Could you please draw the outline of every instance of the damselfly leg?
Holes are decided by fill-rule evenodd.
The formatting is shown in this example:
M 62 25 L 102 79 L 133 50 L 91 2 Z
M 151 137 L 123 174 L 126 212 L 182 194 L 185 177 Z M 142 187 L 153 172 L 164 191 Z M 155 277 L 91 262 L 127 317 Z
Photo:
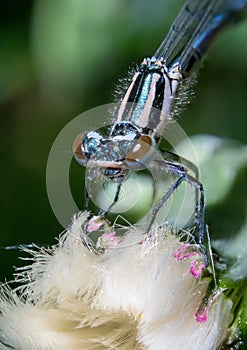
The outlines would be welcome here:
M 155 206 L 152 212 L 151 217 L 146 231 L 148 235 L 152 232 L 151 228 L 155 221 L 156 217 L 158 213 L 164 205 L 171 197 L 184 181 L 190 185 L 194 188 L 196 196 L 194 218 L 195 216 L 195 223 L 198 230 L 198 234 L 194 235 L 196 241 L 199 245 L 204 255 L 205 259 L 206 266 L 208 266 L 207 250 L 204 244 L 204 233 L 205 225 L 204 221 L 205 203 L 204 189 L 203 186 L 198 179 L 188 174 L 187 168 L 181 164 L 176 163 L 168 161 L 164 159 L 164 161 L 158 160 L 153 160 L 158 164 L 160 169 L 162 169 L 172 175 L 178 178 L 170 187 L 165 193 Z M 193 171 L 197 168 L 190 162 L 183 158 L 183 162 L 190 166 L 192 165 Z M 177 159 L 179 157 L 171 152 L 167 151 L 163 151 L 166 152 Z M 196 175 L 198 174 L 198 170 L 196 170 Z
M 181 165 L 181 163 L 184 167 L 193 172 L 194 176 L 194 177 L 198 182 L 199 180 L 199 174 L 198 167 L 192 162 L 185 158 L 178 155 L 177 154 L 167 150 L 164 150 L 160 149 L 159 151 L 162 155 L 165 160 L 167 161 L 174 162 Z M 194 221 L 196 225 L 199 225 L 199 192 L 198 188 L 195 188 L 195 206 Z
M 122 181 L 125 179 L 118 181 L 117 186 L 114 197 L 110 205 L 105 209 L 101 209 L 99 213 L 102 217 L 106 216 L 111 210 L 118 201 L 122 185 Z M 84 208 L 87 212 L 89 210 L 89 206 L 90 194 L 89 196 L 90 189 L 89 191 L 90 185 L 90 178 L 87 177 L 86 180 L 85 193 L 85 197 L 84 204 L 85 202 Z

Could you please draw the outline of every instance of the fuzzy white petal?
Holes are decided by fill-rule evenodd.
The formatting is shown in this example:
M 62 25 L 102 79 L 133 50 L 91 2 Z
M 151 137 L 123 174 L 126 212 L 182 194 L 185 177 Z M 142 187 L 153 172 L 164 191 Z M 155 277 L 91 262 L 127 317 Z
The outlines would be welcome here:
M 178 238 L 165 228 L 157 230 L 155 238 L 143 241 L 143 233 L 136 230 L 130 230 L 116 248 L 102 254 L 97 255 L 89 251 L 82 243 L 81 237 L 83 224 L 87 215 L 82 214 L 75 218 L 72 225 L 60 239 L 59 244 L 50 250 L 42 249 L 34 253 L 34 263 L 19 273 L 19 279 L 24 285 L 17 291 L 11 291 L 7 288 L 2 288 L 0 326 L 0 342 L 10 345 L 19 350 L 33 350 L 120 349 L 148 349 L 152 350 L 173 349 L 213 350 L 218 348 L 226 335 L 231 316 L 231 301 L 220 295 L 214 302 L 210 309 L 207 321 L 203 323 L 196 322 L 194 315 L 208 287 L 209 278 L 197 279 L 189 274 L 190 260 L 177 261 L 172 255 L 181 245 Z M 9 349 L 4 345 L 0 345 L 0 349 Z

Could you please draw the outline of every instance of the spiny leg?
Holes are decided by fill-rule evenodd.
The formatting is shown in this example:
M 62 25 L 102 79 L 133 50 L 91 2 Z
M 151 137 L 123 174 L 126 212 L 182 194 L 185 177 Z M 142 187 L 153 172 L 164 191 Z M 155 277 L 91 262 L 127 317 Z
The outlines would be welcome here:
M 202 250 L 205 257 L 206 266 L 208 266 L 208 260 L 206 248 L 204 244 L 204 232 L 205 224 L 204 220 L 205 214 L 205 197 L 203 185 L 196 179 L 189 175 L 187 173 L 184 180 L 190 184 L 200 193 L 199 210 L 198 225 L 199 229 L 198 242 Z
M 185 167 L 192 171 L 194 174 L 195 179 L 199 181 L 199 174 L 198 167 L 192 162 L 187 159 L 176 154 L 170 151 L 166 150 L 160 150 L 160 151 L 163 156 L 165 160 L 174 162 L 174 161 L 178 163 L 181 167 L 181 164 L 185 165 Z M 195 192 L 195 204 L 194 217 L 194 221 L 197 226 L 199 226 L 199 191 L 196 187 Z
M 122 184 L 122 181 L 118 183 L 114 198 L 112 202 L 109 207 L 105 210 L 101 210 L 100 213 L 100 215 L 104 217 L 109 213 L 112 208 L 118 201 L 119 197 Z
M 117 202 L 119 198 L 120 191 L 121 189 L 122 181 L 118 181 L 120 182 L 118 183 L 114 198 L 112 202 L 108 208 L 104 210 L 101 210 L 99 213 L 100 216 L 105 217 L 109 212 L 112 208 Z M 90 199 L 89 193 L 90 179 L 88 176 L 86 180 L 85 198 L 85 203 L 84 207 L 86 211 L 88 210 L 89 206 L 89 197 Z
M 89 207 L 89 184 L 90 180 L 87 176 L 86 181 L 84 200 L 85 204 L 84 207 L 85 211 L 88 211 Z
M 184 175 L 181 175 L 176 182 L 173 183 L 173 184 L 168 190 L 162 198 L 160 199 L 155 207 L 152 212 L 151 219 L 147 228 L 147 233 L 148 235 L 151 228 L 159 211 L 165 203 L 177 189 L 184 179 Z
M 97 224 L 93 230 L 90 228 L 89 230 L 89 227 L 92 223 L 95 218 L 95 216 L 93 216 L 84 226 L 83 232 L 85 232 L 86 233 L 82 235 L 82 241 L 85 246 L 92 252 L 96 254 L 103 253 L 104 251 L 105 250 L 97 246 L 95 242 L 89 237 L 90 233 L 98 229 Z M 105 217 L 107 214 L 111 209 L 117 202 L 118 201 L 122 183 L 122 181 L 120 181 L 117 186 L 117 187 L 113 201 L 109 207 L 105 210 L 101 210 L 98 215 L 99 216 L 103 219 L 106 224 L 107 221 Z M 90 178 L 86 179 L 85 201 L 85 210 L 88 210 L 89 200 L 90 196 L 89 195 L 89 190 Z M 102 221 L 98 218 L 97 216 L 97 221 Z M 100 224 L 99 228 L 102 225 Z
M 207 252 L 204 243 L 204 211 L 205 205 L 204 192 L 203 185 L 195 178 L 187 174 L 187 169 L 182 166 L 178 164 L 166 161 L 155 160 L 155 162 L 159 164 L 161 168 L 165 168 L 170 174 L 179 177 L 168 190 L 161 199 L 153 210 L 151 219 L 147 229 L 147 233 L 149 232 L 153 224 L 158 213 L 161 208 L 165 203 L 172 195 L 180 185 L 184 181 L 185 181 L 194 187 L 196 191 L 200 193 L 199 207 L 198 214 L 199 212 L 198 223 L 199 233 L 198 237 L 194 237 L 198 240 L 197 241 L 200 246 L 205 257 L 206 266 L 208 266 L 208 261 Z

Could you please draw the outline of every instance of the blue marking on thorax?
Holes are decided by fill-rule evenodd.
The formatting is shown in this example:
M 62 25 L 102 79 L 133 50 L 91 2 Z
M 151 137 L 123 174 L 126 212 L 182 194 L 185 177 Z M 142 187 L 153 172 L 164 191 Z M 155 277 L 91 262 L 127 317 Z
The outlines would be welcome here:
M 152 73 L 149 73 L 145 78 L 144 82 L 142 86 L 142 90 L 139 97 L 137 101 L 136 100 L 137 105 L 134 110 L 132 117 L 133 122 L 134 121 L 138 121 L 140 115 L 143 109 L 148 98 L 148 96 L 150 91 L 150 87 L 152 80 Z

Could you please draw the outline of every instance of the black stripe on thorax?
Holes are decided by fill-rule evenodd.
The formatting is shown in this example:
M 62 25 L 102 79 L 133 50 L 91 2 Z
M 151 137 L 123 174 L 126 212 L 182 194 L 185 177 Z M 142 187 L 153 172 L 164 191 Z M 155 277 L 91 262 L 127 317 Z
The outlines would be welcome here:
M 117 122 L 124 121 L 129 121 L 139 126 L 143 130 L 150 130 L 150 132 L 155 134 L 157 128 L 158 132 L 160 132 L 163 126 L 165 119 L 168 119 L 168 115 L 171 109 L 171 104 L 176 91 L 172 91 L 172 81 L 175 79 L 170 79 L 162 62 L 158 61 L 153 61 L 149 59 L 145 59 L 138 70 L 135 74 L 119 108 Z

